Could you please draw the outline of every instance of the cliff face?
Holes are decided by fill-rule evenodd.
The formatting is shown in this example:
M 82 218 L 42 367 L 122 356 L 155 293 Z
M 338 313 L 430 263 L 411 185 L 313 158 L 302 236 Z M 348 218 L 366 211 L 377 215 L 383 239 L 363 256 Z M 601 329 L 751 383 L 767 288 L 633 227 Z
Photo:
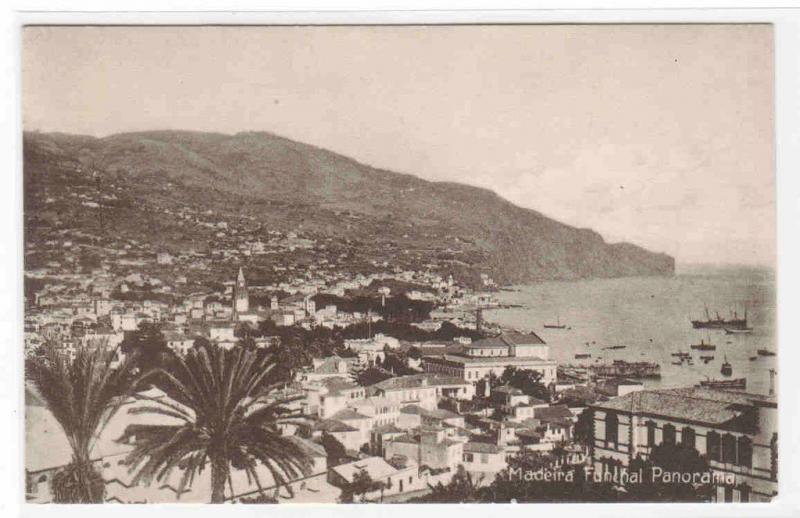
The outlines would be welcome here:
M 608 244 L 594 231 L 571 227 L 546 217 L 535 211 L 517 207 L 490 191 L 455 183 L 431 182 L 409 175 L 372 168 L 335 153 L 266 133 L 244 133 L 233 135 L 166 131 L 114 135 L 103 139 L 61 134 L 25 134 L 25 167 L 26 199 L 32 199 L 32 191 L 47 183 L 47 176 L 52 169 L 89 171 L 97 181 L 125 185 L 133 198 L 128 217 L 136 212 L 136 200 L 158 205 L 208 206 L 218 211 L 242 212 L 267 226 L 290 229 L 299 226 L 305 230 L 355 240 L 364 244 L 390 244 L 398 250 L 417 250 L 450 260 L 457 266 L 485 271 L 504 284 L 539 280 L 674 274 L 674 259 L 666 255 L 653 253 L 628 243 Z M 28 213 L 36 208 L 26 202 Z

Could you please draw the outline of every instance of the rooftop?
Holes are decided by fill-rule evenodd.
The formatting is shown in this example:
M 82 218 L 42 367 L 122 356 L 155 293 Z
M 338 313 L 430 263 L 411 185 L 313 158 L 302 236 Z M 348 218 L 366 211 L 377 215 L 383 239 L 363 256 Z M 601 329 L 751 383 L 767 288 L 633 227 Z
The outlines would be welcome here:
M 573 415 L 569 408 L 565 405 L 552 405 L 554 406 L 534 408 L 534 418 L 542 420 L 567 419 L 571 419 Z
M 519 364 L 535 362 L 540 362 L 555 365 L 555 360 L 546 360 L 536 356 L 515 357 L 511 356 L 497 356 L 493 357 L 489 356 L 483 357 L 471 357 L 452 354 L 448 354 L 443 357 L 446 360 L 464 364 Z
M 386 390 L 397 390 L 427 387 L 453 385 L 463 385 L 466 383 L 461 378 L 431 373 L 416 374 L 391 378 L 372 385 L 371 388 Z
M 392 466 L 381 457 L 370 457 L 356 461 L 330 468 L 336 473 L 349 482 L 352 482 L 355 474 L 364 471 L 369 474 L 373 480 L 381 480 L 397 472 L 397 469 Z
M 668 417 L 674 419 L 718 425 L 728 422 L 739 416 L 744 408 L 764 405 L 771 406 L 775 404 L 774 398 L 760 395 L 712 389 L 690 387 L 671 389 L 651 390 L 635 392 L 592 405 L 594 408 Z
M 346 424 L 340 421 L 332 419 L 325 419 L 315 424 L 314 429 L 318 431 L 331 432 L 355 432 L 359 430 Z
M 499 453 L 504 450 L 498 446 L 494 444 L 481 442 L 468 442 L 464 444 L 463 449 L 464 453 L 481 453 L 494 454 Z
M 507 332 L 498 336 L 482 339 L 465 346 L 467 348 L 501 348 L 505 349 L 511 346 L 538 345 L 547 345 L 539 336 L 532 332 L 527 334 L 516 332 Z
M 337 412 L 331 416 L 331 419 L 340 420 L 342 421 L 347 420 L 353 420 L 370 419 L 370 417 L 364 415 L 350 408 L 346 408 Z

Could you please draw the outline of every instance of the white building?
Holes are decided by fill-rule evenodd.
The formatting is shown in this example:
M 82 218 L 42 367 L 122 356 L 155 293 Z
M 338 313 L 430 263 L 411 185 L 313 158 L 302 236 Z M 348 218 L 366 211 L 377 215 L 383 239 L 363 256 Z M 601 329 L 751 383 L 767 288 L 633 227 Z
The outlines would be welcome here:
M 548 359 L 550 349 L 543 340 L 533 333 L 528 334 L 516 333 L 505 333 L 497 337 L 483 339 L 464 346 L 462 354 L 446 354 L 439 356 L 427 356 L 423 358 L 423 366 L 427 372 L 436 372 L 459 377 L 472 384 L 491 375 L 501 376 L 506 367 L 512 366 L 518 369 L 534 370 L 542 373 L 542 383 L 549 386 L 556 382 L 556 361 Z

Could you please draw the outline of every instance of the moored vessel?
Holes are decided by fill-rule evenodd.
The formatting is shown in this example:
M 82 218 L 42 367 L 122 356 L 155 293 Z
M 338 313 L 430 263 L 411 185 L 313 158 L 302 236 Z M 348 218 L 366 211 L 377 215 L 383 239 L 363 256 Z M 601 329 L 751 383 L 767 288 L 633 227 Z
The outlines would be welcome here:
M 746 389 L 746 378 L 736 378 L 738 379 L 724 380 L 717 380 L 709 379 L 704 381 L 700 381 L 699 385 L 703 387 L 711 388 L 728 389 L 735 389 L 742 390 Z
M 703 351 L 711 351 L 716 350 L 716 345 L 710 343 L 706 343 L 702 338 L 700 344 L 694 344 L 690 345 L 690 348 L 693 349 Z
M 727 377 L 732 375 L 732 368 L 731 364 L 727 361 L 727 357 L 726 355 L 720 371 L 722 375 Z
M 706 320 L 692 320 L 690 321 L 694 329 L 718 329 L 741 330 L 748 329 L 747 322 L 747 310 L 745 309 L 743 318 L 739 318 L 738 314 L 734 311 L 729 319 L 726 319 L 720 316 L 717 311 L 714 318 L 711 317 L 708 308 L 705 307 Z

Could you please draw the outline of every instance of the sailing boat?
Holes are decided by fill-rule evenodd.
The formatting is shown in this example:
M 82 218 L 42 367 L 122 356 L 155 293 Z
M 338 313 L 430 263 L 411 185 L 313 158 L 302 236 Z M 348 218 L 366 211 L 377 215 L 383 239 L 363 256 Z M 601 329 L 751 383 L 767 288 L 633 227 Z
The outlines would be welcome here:
M 544 324 L 543 327 L 547 329 L 565 329 L 567 325 L 564 325 L 560 324 L 560 316 L 557 316 L 557 323 L 555 324 Z

